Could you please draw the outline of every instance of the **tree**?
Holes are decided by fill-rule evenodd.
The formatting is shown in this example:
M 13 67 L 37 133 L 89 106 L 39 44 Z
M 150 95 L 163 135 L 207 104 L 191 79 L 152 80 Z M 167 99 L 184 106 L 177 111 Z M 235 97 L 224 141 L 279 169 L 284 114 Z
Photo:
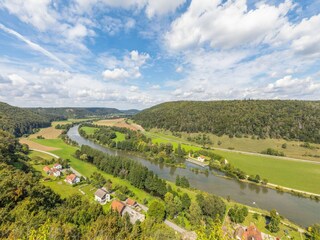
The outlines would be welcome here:
M 158 200 L 153 200 L 155 201 L 151 202 L 147 213 L 148 215 L 148 217 L 155 219 L 155 221 L 159 223 L 163 221 L 165 217 L 165 207 L 163 203 Z
M 238 207 L 240 206 L 236 205 L 233 207 L 229 209 L 228 214 L 231 220 L 232 221 L 236 223 L 243 223 L 243 222 L 247 216 L 248 215 L 248 211 L 247 207 L 243 206 L 244 207 Z
M 183 195 L 181 197 L 182 206 L 183 210 L 185 210 L 189 209 L 189 208 L 191 204 L 191 200 L 188 194 L 187 193 L 183 193 Z
M 175 215 L 176 211 L 174 200 L 174 197 L 172 193 L 171 192 L 167 192 L 165 195 L 164 199 L 166 208 L 167 215 L 171 217 L 171 218 Z
M 310 235 L 311 238 L 309 239 L 314 240 L 319 240 L 320 238 L 320 224 L 315 224 L 313 225 L 309 227 L 308 226 L 308 231 Z
M 270 213 L 270 221 L 268 225 L 267 226 L 268 230 L 271 232 L 275 233 L 279 231 L 280 229 L 279 225 L 281 221 L 280 217 L 277 211 L 275 210 L 271 210 Z
M 192 201 L 189 208 L 190 215 L 190 219 L 188 220 L 193 221 L 193 224 L 197 226 L 198 225 L 200 224 L 202 217 L 202 211 L 200 207 L 196 201 Z
M 224 233 L 222 229 L 222 225 L 220 220 L 216 219 L 216 220 L 206 228 L 205 225 L 203 225 L 196 231 L 198 240 L 230 240 L 233 238 L 231 238 L 226 234 Z
M 175 180 L 176 186 L 180 186 L 181 184 L 180 176 L 178 174 L 176 177 L 176 182 Z

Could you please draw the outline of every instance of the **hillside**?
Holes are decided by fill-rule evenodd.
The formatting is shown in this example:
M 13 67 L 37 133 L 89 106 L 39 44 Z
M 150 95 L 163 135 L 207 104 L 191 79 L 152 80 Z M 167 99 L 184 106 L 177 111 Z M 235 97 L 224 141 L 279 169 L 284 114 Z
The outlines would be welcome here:
M 10 105 L 5 103 L 0 102 L 0 129 L 7 131 L 17 136 L 21 136 L 24 134 L 28 134 L 33 132 L 33 129 L 37 128 L 46 127 L 50 126 L 50 121 L 58 118 L 55 117 L 51 118 L 47 116 L 41 115 L 29 110 L 16 107 Z
M 84 108 L 70 107 L 66 107 L 64 108 L 29 108 L 29 110 L 31 110 L 35 112 L 40 114 L 53 115 L 57 115 L 61 116 L 65 118 L 83 118 L 94 117 L 98 117 L 119 116 L 123 116 L 136 114 L 139 110 L 119 110 L 115 108 Z
M 275 138 L 294 139 L 311 142 L 320 143 L 320 101 L 314 101 L 268 100 L 235 100 L 233 101 L 209 101 L 205 102 L 195 101 L 185 101 L 169 102 L 157 105 L 141 112 L 133 116 L 133 120 L 140 124 L 145 128 L 160 128 L 173 131 L 188 132 L 203 132 L 212 133 L 220 136 L 225 134 L 231 137 L 242 137 L 246 135 L 254 135 L 261 138 Z

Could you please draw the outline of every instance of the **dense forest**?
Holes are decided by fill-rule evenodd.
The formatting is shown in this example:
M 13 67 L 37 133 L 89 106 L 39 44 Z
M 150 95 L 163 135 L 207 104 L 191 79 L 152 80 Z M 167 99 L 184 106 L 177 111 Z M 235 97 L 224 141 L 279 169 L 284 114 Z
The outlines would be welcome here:
M 17 136 L 22 136 L 23 134 L 27 134 L 32 133 L 34 129 L 45 127 L 47 127 L 51 125 L 50 121 L 60 119 L 56 116 L 47 117 L 49 116 L 38 114 L 29 110 L 24 109 L 8 105 L 8 104 L 0 102 L 0 129 L 7 131 Z
M 35 112 L 44 115 L 42 114 L 49 115 L 57 115 L 66 118 L 80 118 L 99 117 L 122 116 L 129 116 L 137 113 L 139 111 L 134 109 L 130 110 L 119 110 L 115 108 L 87 108 L 69 107 L 67 107 L 62 108 L 29 108 L 29 110 L 31 110 Z
M 320 101 L 271 100 L 234 100 L 232 101 L 185 101 L 169 102 L 157 105 L 141 112 L 133 116 L 134 120 L 145 128 L 160 128 L 170 130 L 176 132 L 201 132 L 212 133 L 218 135 L 228 135 L 231 137 L 242 137 L 255 136 L 261 138 L 276 138 L 293 139 L 317 143 L 320 143 Z

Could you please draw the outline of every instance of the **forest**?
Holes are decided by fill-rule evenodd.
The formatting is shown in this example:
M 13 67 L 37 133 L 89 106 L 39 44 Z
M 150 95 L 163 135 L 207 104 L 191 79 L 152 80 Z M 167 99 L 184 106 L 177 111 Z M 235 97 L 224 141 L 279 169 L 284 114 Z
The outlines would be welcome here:
M 36 113 L 29 110 L 24 109 L 8 105 L 8 104 L 0 102 L 0 129 L 7 131 L 13 134 L 18 137 L 23 136 L 21 135 L 33 133 L 34 130 L 40 128 L 44 127 L 48 127 L 51 125 L 51 121 L 56 120 L 60 120 L 59 116 L 51 115 L 53 116 L 41 115 Z
M 134 109 L 130 110 L 119 110 L 115 108 L 85 108 L 67 107 L 63 107 L 61 108 L 27 108 L 30 110 L 39 114 L 52 115 L 57 115 L 64 118 L 68 119 L 69 118 L 76 119 L 80 118 L 101 117 L 108 117 L 116 115 L 117 116 L 127 116 L 135 114 L 139 111 Z
M 281 138 L 289 140 L 297 140 L 316 143 L 320 143 L 320 101 L 276 100 L 233 100 L 231 101 L 180 101 L 163 103 L 140 112 L 132 117 L 134 121 L 141 125 L 146 129 L 159 128 L 173 131 L 174 132 L 195 132 L 212 133 L 219 136 L 226 135 L 230 137 L 244 137 L 273 138 Z

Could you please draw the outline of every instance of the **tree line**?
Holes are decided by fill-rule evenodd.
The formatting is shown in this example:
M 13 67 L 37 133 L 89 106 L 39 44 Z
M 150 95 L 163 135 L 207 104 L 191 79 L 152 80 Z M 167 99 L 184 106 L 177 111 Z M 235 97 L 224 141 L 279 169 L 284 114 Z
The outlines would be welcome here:
M 160 128 L 170 130 L 174 132 L 194 132 L 212 133 L 219 136 L 226 135 L 230 137 L 241 137 L 256 136 L 260 138 L 279 138 L 304 141 L 309 142 L 320 143 L 320 101 L 274 100 L 235 100 L 233 101 L 205 101 L 201 102 L 193 101 L 185 101 L 169 102 L 157 105 L 141 112 L 132 117 L 135 121 L 147 129 L 154 128 Z

